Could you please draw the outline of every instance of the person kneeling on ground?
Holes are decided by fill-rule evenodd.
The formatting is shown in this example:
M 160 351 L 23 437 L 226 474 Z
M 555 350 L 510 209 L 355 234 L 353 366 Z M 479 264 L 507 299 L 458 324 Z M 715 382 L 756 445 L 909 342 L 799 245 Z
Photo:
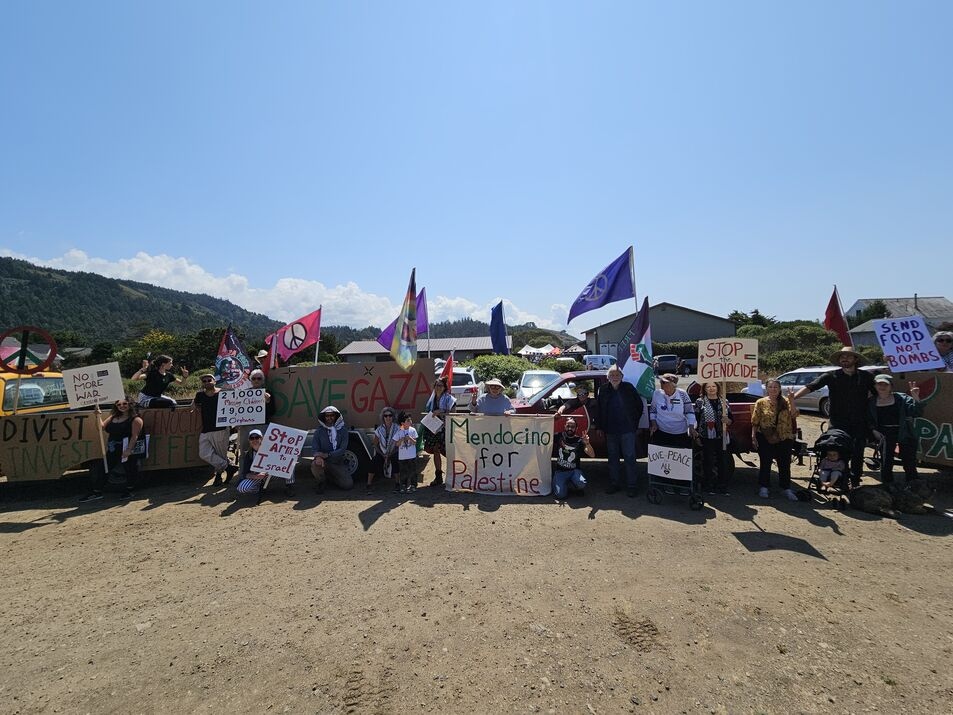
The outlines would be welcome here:
M 583 453 L 592 459 L 595 455 L 588 436 L 584 431 L 580 437 L 576 433 L 577 425 L 574 419 L 568 418 L 565 424 L 563 432 L 556 435 L 556 470 L 553 475 L 553 495 L 558 500 L 562 500 L 567 497 L 570 484 L 575 490 L 583 491 L 587 482 L 579 466 L 581 458 Z
M 262 431 L 256 428 L 249 431 L 248 442 L 244 450 L 237 488 L 239 494 L 261 494 L 268 475 L 261 473 L 256 473 L 251 470 L 263 438 Z M 285 488 L 286 496 L 290 497 L 294 496 L 294 473 L 292 472 L 289 479 L 285 481 Z
M 353 481 L 346 456 L 348 446 L 349 434 L 340 411 L 336 407 L 328 406 L 322 410 L 319 417 L 320 421 L 314 435 L 314 459 L 311 465 L 311 471 L 317 482 L 316 487 L 317 493 L 323 493 L 325 482 L 328 476 L 338 488 L 347 490 L 353 488 Z

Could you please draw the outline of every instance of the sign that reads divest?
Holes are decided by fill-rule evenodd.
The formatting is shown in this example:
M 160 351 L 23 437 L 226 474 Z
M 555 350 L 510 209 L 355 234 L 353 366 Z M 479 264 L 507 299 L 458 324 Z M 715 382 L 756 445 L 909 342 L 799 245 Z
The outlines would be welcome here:
M 512 416 L 469 416 L 450 414 L 447 418 L 447 460 L 450 467 L 445 481 L 447 490 L 500 495 L 537 496 L 550 494 L 552 485 L 551 461 L 553 437 L 553 418 L 549 416 L 516 415 Z
M 946 367 L 938 352 L 922 317 L 918 315 L 900 318 L 892 318 L 874 321 L 874 332 L 879 344 L 883 351 L 885 360 L 891 371 L 897 373 Z
M 63 379 L 69 405 L 71 409 L 83 408 L 100 404 L 109 404 L 125 398 L 125 394 L 118 362 L 102 364 L 79 368 L 63 370 Z
M 273 477 L 289 479 L 292 475 L 306 439 L 307 431 L 271 423 L 266 427 L 262 443 L 251 466 L 251 471 L 257 473 L 263 473 Z
M 216 427 L 230 426 L 261 425 L 265 423 L 265 390 L 261 388 L 251 388 L 247 389 L 223 389 L 218 394 L 216 421 Z
M 702 381 L 736 381 L 749 382 L 758 380 L 758 340 L 751 338 L 733 338 L 699 340 L 698 365 L 698 375 Z
M 693 477 L 692 468 L 693 450 L 689 448 L 678 448 L 656 445 L 648 445 L 648 475 L 683 481 L 691 481 Z

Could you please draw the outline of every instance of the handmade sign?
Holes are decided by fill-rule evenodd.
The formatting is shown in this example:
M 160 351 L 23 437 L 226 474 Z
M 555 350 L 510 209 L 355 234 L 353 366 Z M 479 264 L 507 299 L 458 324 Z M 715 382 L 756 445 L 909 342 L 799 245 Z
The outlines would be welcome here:
M 918 372 L 908 373 L 894 379 L 894 390 L 898 392 L 909 392 L 909 382 L 915 382 L 919 388 L 919 395 L 922 415 L 914 419 L 914 434 L 918 442 L 918 454 L 919 460 L 929 466 L 953 469 L 953 373 Z
M 550 494 L 552 483 L 551 459 L 553 447 L 553 416 L 514 415 L 510 416 L 475 416 L 449 414 L 446 419 L 446 442 L 448 469 L 445 482 L 447 491 L 461 491 L 500 495 L 537 496 Z
M 187 409 L 173 410 L 159 408 L 139 410 L 139 415 L 143 418 L 144 424 L 143 429 L 150 437 L 147 457 L 139 462 L 139 471 L 145 471 L 186 468 L 207 465 L 199 456 L 199 436 L 201 429 L 201 415 L 199 411 L 193 412 Z
M 941 368 L 945 366 L 931 338 L 930 332 L 920 315 L 900 318 L 891 318 L 874 321 L 874 333 L 884 353 L 884 358 L 891 371 L 896 373 Z
M 751 338 L 731 338 L 699 340 L 698 357 L 698 376 L 703 381 L 737 381 L 750 382 L 758 380 L 758 340 Z
M 255 473 L 263 473 L 271 477 L 277 477 L 285 479 L 291 478 L 304 444 L 307 431 L 295 429 L 278 424 L 270 423 L 266 427 L 261 445 L 251 466 L 251 471 Z
M 676 448 L 651 444 L 648 447 L 648 474 L 653 476 L 682 481 L 691 481 L 693 477 L 692 468 L 693 451 L 689 448 Z
M 386 406 L 410 412 L 417 419 L 426 412 L 426 403 L 431 393 L 435 372 L 433 359 L 418 359 L 412 368 L 405 372 L 395 362 L 343 364 L 280 368 L 269 370 L 268 385 L 275 406 L 274 419 L 284 425 L 302 429 L 313 429 L 317 423 L 320 411 L 329 404 L 339 408 L 348 427 L 371 428 L 377 424 L 380 410 Z
M 218 394 L 216 421 L 216 427 L 230 426 L 260 425 L 265 423 L 265 390 L 261 388 L 253 388 L 249 389 L 221 390 Z
M 56 413 L 36 413 L 24 416 L 6 417 L 0 423 L 0 471 L 9 481 L 56 479 L 68 470 L 79 467 L 82 463 L 103 458 L 103 448 L 96 416 L 93 412 L 77 413 L 60 412 Z
M 126 398 L 118 362 L 113 362 L 80 368 L 63 370 L 64 385 L 70 409 L 76 409 L 98 405 L 107 405 Z

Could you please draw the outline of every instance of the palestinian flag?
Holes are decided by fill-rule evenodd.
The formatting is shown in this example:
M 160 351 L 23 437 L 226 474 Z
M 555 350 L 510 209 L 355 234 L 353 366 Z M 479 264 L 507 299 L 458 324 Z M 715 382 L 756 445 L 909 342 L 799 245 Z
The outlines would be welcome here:
M 653 368 L 652 346 L 648 300 L 646 296 L 630 327 L 618 344 L 617 363 L 623 371 L 623 379 L 633 384 L 644 399 L 650 400 L 655 389 L 655 376 Z

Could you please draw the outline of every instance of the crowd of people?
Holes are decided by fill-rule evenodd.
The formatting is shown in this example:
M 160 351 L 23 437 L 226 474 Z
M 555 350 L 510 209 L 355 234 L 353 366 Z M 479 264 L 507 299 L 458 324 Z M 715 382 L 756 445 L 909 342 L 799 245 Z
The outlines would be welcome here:
M 566 416 L 563 430 L 556 434 L 552 494 L 558 501 L 588 486 L 581 459 L 595 456 L 589 436 L 597 430 L 605 440 L 609 479 L 606 491 L 612 495 L 624 486 L 629 497 L 638 496 L 637 445 L 644 413 L 647 409 L 649 445 L 694 449 L 701 462 L 700 490 L 713 494 L 729 494 L 732 411 L 719 383 L 706 382 L 698 399 L 692 400 L 673 373 L 658 376 L 658 386 L 647 405 L 617 365 L 606 371 L 606 381 L 593 398 L 587 384 L 576 385 L 575 396 L 558 407 L 557 416 Z M 865 358 L 847 346 L 831 357 L 836 368 L 785 396 L 777 379 L 766 380 L 765 395 L 754 403 L 751 413 L 751 447 L 759 456 L 758 493 L 760 498 L 770 498 L 772 466 L 776 466 L 782 497 L 797 500 L 791 481 L 798 398 L 824 387 L 828 389 L 831 429 L 843 434 L 846 441 L 817 455 L 819 489 L 857 488 L 864 472 L 864 451 L 871 440 L 880 448 L 880 480 L 887 485 L 894 483 L 894 453 L 898 454 L 906 482 L 917 478 L 917 444 L 912 421 L 922 414 L 917 383 L 909 382 L 904 392 L 894 390 L 894 376 L 861 371 Z M 442 487 L 446 442 L 445 419 L 457 406 L 444 376 L 434 381 L 425 419 L 417 428 L 412 414 L 385 406 L 371 437 L 373 454 L 365 488 L 371 492 L 376 480 L 393 480 L 395 492 L 408 493 L 417 489 L 420 449 L 433 456 L 435 475 L 430 487 Z M 175 407 L 175 400 L 163 394 L 170 383 L 182 380 L 173 372 L 173 358 L 162 354 L 132 375 L 146 381 L 138 397 L 116 401 L 108 418 L 96 413 L 105 436 L 106 458 L 91 471 L 90 491 L 81 501 L 101 499 L 105 485 L 114 480 L 122 486 L 121 497 L 129 498 L 138 481 L 138 461 L 148 450 L 138 407 Z M 213 486 L 226 485 L 238 473 L 238 494 L 261 494 L 268 477 L 253 470 L 254 458 L 264 435 L 256 425 L 239 429 L 240 458 L 233 465 L 229 457 L 229 428 L 215 425 L 219 389 L 213 374 L 205 374 L 189 408 L 200 415 L 199 456 L 211 466 Z M 348 460 L 349 429 L 339 408 L 329 404 L 321 412 L 314 434 L 311 470 L 318 494 L 329 484 L 341 490 L 353 489 L 355 476 Z M 471 394 L 470 413 L 500 416 L 514 413 L 501 380 L 487 379 L 484 395 Z M 953 372 L 953 332 L 941 331 L 933 337 L 947 372 Z M 253 387 L 265 387 L 265 374 L 257 368 L 249 374 Z M 274 404 L 266 389 L 264 425 L 271 421 Z M 287 496 L 294 495 L 294 475 L 283 481 Z M 181 378 L 188 378 L 188 370 L 182 367 Z

